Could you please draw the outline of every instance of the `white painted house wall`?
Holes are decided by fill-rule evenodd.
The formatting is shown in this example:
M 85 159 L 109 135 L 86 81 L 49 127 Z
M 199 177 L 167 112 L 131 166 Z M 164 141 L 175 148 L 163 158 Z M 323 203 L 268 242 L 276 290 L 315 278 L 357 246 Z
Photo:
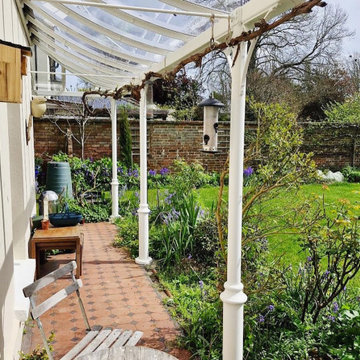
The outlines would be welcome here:
M 22 104 L 13 104 L 0 102 L 0 303 L 1 307 L 0 318 L 0 360 L 11 360 L 17 358 L 21 343 L 23 324 L 26 319 L 28 305 L 24 300 L 21 289 L 25 282 L 32 281 L 34 268 L 33 261 L 28 261 L 28 243 L 30 236 L 29 219 L 35 212 L 34 146 L 32 132 L 30 143 L 26 145 L 25 122 L 29 119 L 30 111 L 31 89 L 31 81 L 30 76 L 23 76 Z M 0 39 L 21 45 L 28 46 L 27 39 L 16 6 L 15 0 L 0 0 Z M 24 265 L 27 270 L 23 271 Z

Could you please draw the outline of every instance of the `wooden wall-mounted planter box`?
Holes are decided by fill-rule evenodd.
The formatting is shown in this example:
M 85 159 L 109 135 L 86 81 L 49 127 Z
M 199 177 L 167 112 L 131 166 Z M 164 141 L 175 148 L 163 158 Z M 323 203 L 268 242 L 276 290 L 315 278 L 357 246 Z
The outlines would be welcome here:
M 31 50 L 28 48 L 0 41 L 0 102 L 21 103 L 22 97 L 22 75 L 26 75 L 27 60 L 27 56 L 31 56 Z

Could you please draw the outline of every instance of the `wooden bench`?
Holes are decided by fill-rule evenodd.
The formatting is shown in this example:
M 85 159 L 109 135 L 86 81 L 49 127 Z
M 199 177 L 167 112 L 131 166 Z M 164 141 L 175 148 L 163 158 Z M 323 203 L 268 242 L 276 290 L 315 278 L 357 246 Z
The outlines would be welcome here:
M 79 289 L 82 287 L 82 281 L 75 278 L 74 272 L 77 267 L 76 261 L 72 261 L 59 269 L 52 272 L 24 288 L 23 291 L 24 295 L 30 299 L 30 312 L 32 317 L 37 323 L 49 360 L 54 360 L 51 354 L 40 318 L 40 316 L 71 294 L 76 292 L 79 304 L 86 328 L 88 332 L 86 336 L 67 353 L 61 360 L 71 360 L 88 354 L 98 350 L 103 350 L 113 346 L 117 347 L 128 346 L 135 346 L 143 335 L 143 333 L 139 331 L 132 332 L 131 330 L 114 329 L 108 328 L 102 330 L 102 326 L 95 326 L 91 328 L 84 308 Z M 39 304 L 36 304 L 36 293 L 41 289 L 53 283 L 53 282 L 70 273 L 70 285 L 62 289 Z
M 78 360 L 178 360 L 174 356 L 158 350 L 140 346 L 138 347 L 129 346 L 123 347 L 115 347 L 108 349 L 99 350 L 93 353 L 79 357 Z

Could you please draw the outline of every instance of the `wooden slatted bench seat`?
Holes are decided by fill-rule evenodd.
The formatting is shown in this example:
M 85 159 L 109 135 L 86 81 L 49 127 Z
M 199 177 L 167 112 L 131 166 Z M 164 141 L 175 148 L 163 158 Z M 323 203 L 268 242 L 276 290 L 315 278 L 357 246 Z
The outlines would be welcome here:
M 75 278 L 74 272 L 77 267 L 76 261 L 71 262 L 57 270 L 54 271 L 34 282 L 23 289 L 24 296 L 30 298 L 30 312 L 32 317 L 37 323 L 49 360 L 54 360 L 49 348 L 41 321 L 40 316 L 71 294 L 76 292 L 79 304 L 86 328 L 88 332 L 86 336 L 67 353 L 61 360 L 72 360 L 99 350 L 103 350 L 112 347 L 135 346 L 143 335 L 142 331 L 136 331 L 106 328 L 104 329 L 100 326 L 95 326 L 91 328 L 84 308 L 79 289 L 82 287 L 82 281 Z M 71 274 L 69 285 L 48 298 L 40 304 L 36 304 L 36 293 L 41 289 L 49 285 L 61 277 L 68 274 Z

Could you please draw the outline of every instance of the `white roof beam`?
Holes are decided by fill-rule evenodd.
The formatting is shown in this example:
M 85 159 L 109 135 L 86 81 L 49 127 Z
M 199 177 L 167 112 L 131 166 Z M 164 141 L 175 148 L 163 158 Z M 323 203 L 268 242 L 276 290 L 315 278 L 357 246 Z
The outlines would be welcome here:
M 44 42 L 50 47 L 64 55 L 70 59 L 72 59 L 76 62 L 80 62 L 86 66 L 90 66 L 94 69 L 110 75 L 116 72 L 120 75 L 131 79 L 137 76 L 133 73 L 128 73 L 124 72 L 117 68 L 109 68 L 103 65 L 98 64 L 86 58 L 82 58 L 81 56 L 85 56 L 81 54 L 78 55 L 69 51 L 68 49 L 61 45 L 56 44 L 53 40 L 46 35 L 39 32 L 33 29 L 35 37 Z M 34 41 L 35 44 L 35 38 Z
M 111 8 L 105 7 L 103 10 L 116 17 L 134 25 L 142 28 L 162 35 L 184 41 L 188 41 L 192 37 L 192 35 L 174 27 L 172 27 L 168 24 L 162 24 L 154 19 L 146 20 L 128 11 L 127 12 L 119 9 L 120 8 Z M 100 0 L 101 1 L 95 1 L 94 4 L 106 4 L 105 2 Z
M 75 77 L 84 76 L 96 77 L 111 78 L 128 78 L 128 77 L 120 75 L 101 75 L 93 73 L 80 73 L 64 72 L 60 72 L 42 71 L 29 71 L 30 73 L 39 74 L 57 75 L 70 76 L 77 76 Z
M 82 23 L 92 29 L 130 46 L 134 48 L 141 49 L 148 52 L 156 54 L 165 55 L 170 51 L 174 51 L 174 49 L 164 45 L 154 42 L 147 40 L 142 39 L 114 28 L 112 26 L 108 25 L 97 19 L 90 19 L 80 12 L 79 10 L 71 9 L 58 3 L 52 3 L 51 5 L 57 8 L 58 10 Z
M 226 14 L 226 12 L 201 5 L 192 3 L 192 2 L 187 1 L 183 0 L 160 0 L 161 2 L 174 7 L 180 9 L 187 11 L 199 12 L 206 13 L 211 13 L 219 15 L 224 14 Z
M 220 18 L 226 18 L 229 15 L 213 11 L 211 8 L 207 8 L 207 12 L 201 11 L 203 12 L 193 11 L 187 11 L 167 9 L 151 8 L 135 6 L 130 6 L 115 4 L 99 3 L 86 1 L 72 0 L 35 0 L 38 1 L 42 1 L 55 4 L 68 4 L 85 6 L 89 6 L 101 8 L 106 8 L 110 9 L 110 8 L 126 10 L 146 12 L 159 13 L 172 14 L 189 16 L 210 17 L 214 16 Z
M 146 68 L 126 63 L 107 56 L 105 54 L 101 54 L 83 45 L 79 42 L 75 42 L 75 41 L 69 38 L 65 38 L 61 35 L 53 30 L 49 28 L 38 20 L 31 17 L 32 16 L 27 15 L 27 20 L 32 23 L 29 28 L 31 33 L 37 36 L 39 29 L 67 47 L 74 49 L 78 52 L 101 63 L 111 66 L 120 70 L 127 70 L 133 72 L 145 72 Z
M 66 59 L 59 54 L 50 49 L 50 47 L 43 44 L 35 39 L 34 40 L 34 44 L 40 48 L 49 56 L 54 59 L 70 71 L 75 73 L 79 73 L 92 72 L 97 73 L 100 75 L 109 75 L 109 73 L 100 73 L 96 71 L 92 68 L 91 64 L 86 64 L 86 67 L 81 67 L 78 65 L 83 63 L 76 59 L 76 63 L 72 62 L 67 56 Z M 85 76 L 80 77 L 90 82 L 95 85 L 99 85 L 100 84 L 108 89 L 113 89 L 118 86 L 128 83 L 130 79 L 123 80 L 117 79 L 120 81 L 113 82 L 109 81 L 109 78 L 103 78 L 99 76 L 96 79 Z
M 127 52 L 114 47 L 104 45 L 101 40 L 97 41 L 91 38 L 90 39 L 91 34 L 88 34 L 78 27 L 75 26 L 64 19 L 59 19 L 54 13 L 50 14 L 43 10 L 38 6 L 28 0 L 24 0 L 24 3 L 28 6 L 34 11 L 52 24 L 55 25 L 64 31 L 80 39 L 84 42 L 94 47 L 118 57 L 134 62 L 141 64 L 147 65 L 154 64 L 154 62 L 148 58 L 146 58 L 134 55 Z
M 304 2 L 303 0 L 263 0 L 261 1 L 251 1 L 236 9 L 232 12 L 232 17 L 241 17 L 243 23 L 246 27 L 250 29 L 254 27 L 254 23 L 261 19 L 266 17 L 266 21 L 277 16 L 283 12 L 300 4 Z

